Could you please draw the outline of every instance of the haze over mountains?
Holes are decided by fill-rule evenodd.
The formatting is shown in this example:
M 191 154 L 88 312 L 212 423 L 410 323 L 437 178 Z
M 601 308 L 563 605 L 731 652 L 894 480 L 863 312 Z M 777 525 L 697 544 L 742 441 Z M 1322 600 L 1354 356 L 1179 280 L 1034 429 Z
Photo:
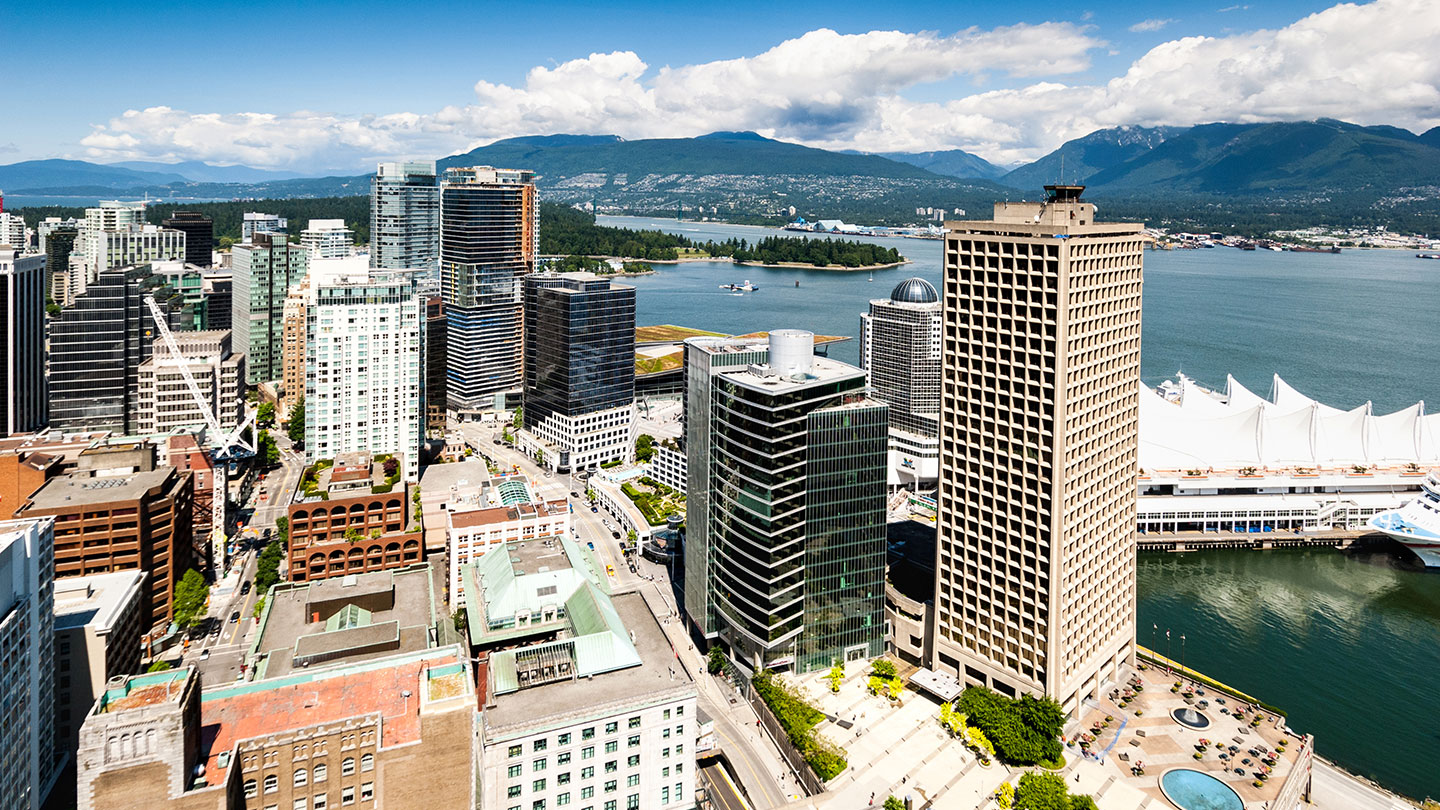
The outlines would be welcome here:
M 877 155 L 828 151 L 764 138 L 752 132 L 719 132 L 693 138 L 624 140 L 614 135 L 549 135 L 506 139 L 437 161 L 441 167 L 482 164 L 535 169 L 543 193 L 554 199 L 630 211 L 708 209 L 721 216 L 778 216 L 792 204 L 799 210 L 826 210 L 856 218 L 878 215 L 892 221 L 917 207 L 970 208 L 1001 197 L 1037 196 L 1042 185 L 1059 181 L 1086 183 L 1093 198 L 1130 199 L 1172 195 L 1199 199 L 1218 195 L 1257 200 L 1308 194 L 1356 195 L 1368 205 L 1396 195 L 1435 208 L 1440 190 L 1440 127 L 1418 135 L 1396 127 L 1356 125 L 1322 118 L 1316 121 L 1257 124 L 1214 123 L 1188 127 L 1122 127 L 1100 130 L 1067 143 L 1039 160 L 1007 171 L 962 150 Z M 243 166 L 217 167 L 194 163 L 165 164 L 136 162 L 104 165 L 68 160 L 43 160 L 0 166 L 0 187 L 13 195 L 80 192 L 202 198 L 343 196 L 368 193 L 368 175 L 303 179 Z

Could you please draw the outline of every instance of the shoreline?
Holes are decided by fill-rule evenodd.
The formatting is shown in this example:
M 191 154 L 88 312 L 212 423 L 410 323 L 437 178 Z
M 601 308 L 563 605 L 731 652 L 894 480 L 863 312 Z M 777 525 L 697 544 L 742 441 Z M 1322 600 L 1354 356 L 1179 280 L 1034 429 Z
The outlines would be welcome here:
M 860 272 L 891 269 L 903 266 L 912 263 L 910 259 L 903 259 L 899 262 L 853 267 L 848 267 L 841 265 L 816 266 L 812 264 L 802 263 L 771 263 L 749 262 L 733 262 L 736 266 L 765 268 L 770 269 L 803 269 L 833 272 Z

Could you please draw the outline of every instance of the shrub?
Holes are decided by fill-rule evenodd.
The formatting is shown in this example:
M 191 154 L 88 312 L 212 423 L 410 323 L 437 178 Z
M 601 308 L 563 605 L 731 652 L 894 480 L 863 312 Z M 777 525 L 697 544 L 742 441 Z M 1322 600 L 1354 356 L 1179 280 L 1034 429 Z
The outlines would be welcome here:
M 885 800 L 883 806 L 883 810 L 905 810 L 904 802 L 893 795 L 889 795 Z
M 996 802 L 1000 810 L 1008 810 L 1013 806 L 1015 793 L 1015 788 L 1013 784 L 1009 782 L 1003 782 L 996 793 Z
M 848 766 L 842 751 L 814 736 L 813 729 L 825 716 L 775 679 L 771 671 L 765 670 L 754 675 L 751 682 L 757 693 L 770 709 L 785 730 L 790 740 L 800 752 L 817 776 L 826 781 L 835 777 Z
M 1021 776 L 1015 792 L 1014 810 L 1068 810 L 1071 802 L 1064 779 L 1056 774 L 1028 772 Z
M 956 707 L 969 717 L 969 722 L 988 737 L 1000 759 L 1008 764 L 1027 765 L 1058 758 L 1063 750 L 1058 738 L 1065 724 L 1065 713 L 1054 700 L 1037 698 L 1027 695 L 1011 700 L 983 687 L 971 686 L 962 693 Z
M 707 655 L 707 671 L 712 674 L 718 674 L 723 671 L 725 667 L 726 659 L 723 649 L 717 645 L 710 648 Z
M 873 661 L 871 666 L 872 672 L 883 678 L 892 678 L 898 673 L 895 664 L 890 660 L 883 658 L 878 658 Z

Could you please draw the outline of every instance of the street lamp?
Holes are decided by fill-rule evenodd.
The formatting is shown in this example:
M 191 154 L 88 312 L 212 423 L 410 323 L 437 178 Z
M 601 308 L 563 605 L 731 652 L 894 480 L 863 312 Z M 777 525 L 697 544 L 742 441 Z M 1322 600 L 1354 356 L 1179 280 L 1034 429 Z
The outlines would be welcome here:
M 1166 634 L 1167 641 L 1166 664 L 1166 668 L 1167 674 L 1173 673 L 1173 669 L 1171 665 L 1171 632 L 1168 628 Z
M 1182 657 L 1181 661 L 1182 665 L 1181 670 L 1182 677 L 1184 677 L 1186 672 L 1185 661 L 1185 641 L 1186 637 L 1183 633 L 1180 637 L 1182 644 Z

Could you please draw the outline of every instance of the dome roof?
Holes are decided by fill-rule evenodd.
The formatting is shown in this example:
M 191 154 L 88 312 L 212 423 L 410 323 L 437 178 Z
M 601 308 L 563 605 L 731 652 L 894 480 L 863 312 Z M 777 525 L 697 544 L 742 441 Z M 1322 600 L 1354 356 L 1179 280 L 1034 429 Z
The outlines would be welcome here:
M 890 298 L 893 302 L 923 304 L 934 303 L 938 301 L 938 294 L 935 288 L 927 281 L 921 278 L 915 277 L 903 281 L 893 289 Z

